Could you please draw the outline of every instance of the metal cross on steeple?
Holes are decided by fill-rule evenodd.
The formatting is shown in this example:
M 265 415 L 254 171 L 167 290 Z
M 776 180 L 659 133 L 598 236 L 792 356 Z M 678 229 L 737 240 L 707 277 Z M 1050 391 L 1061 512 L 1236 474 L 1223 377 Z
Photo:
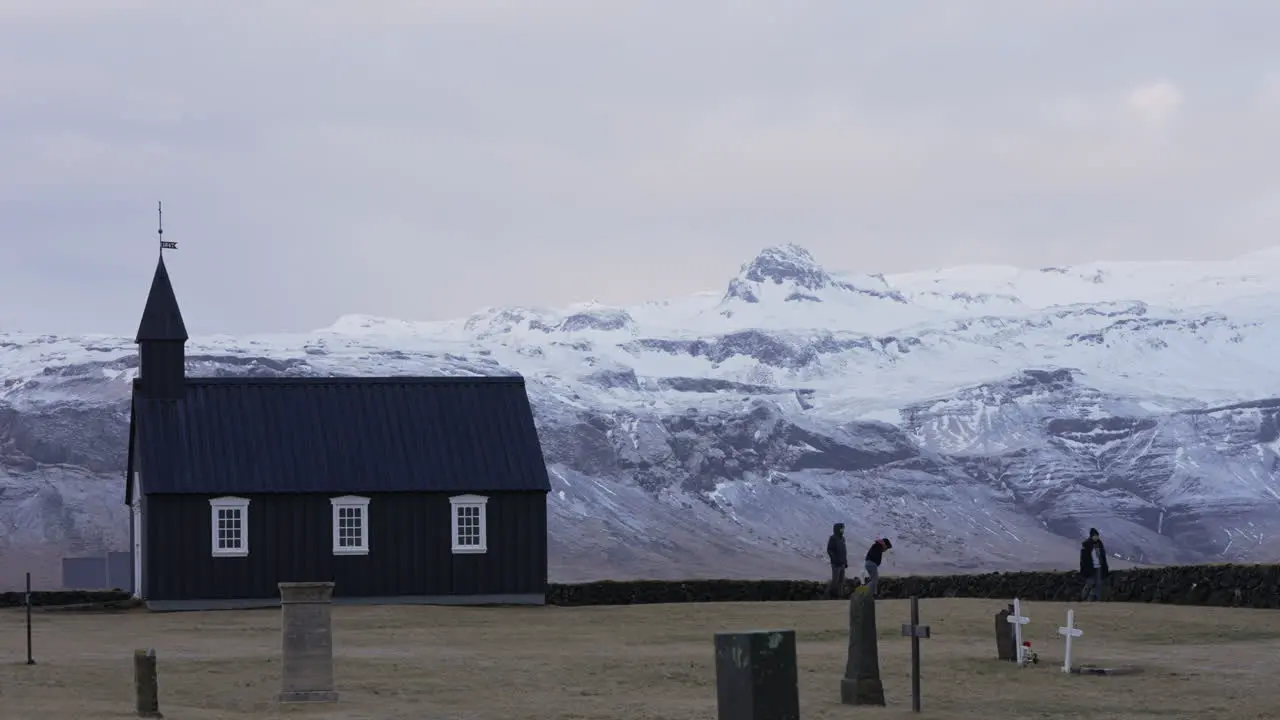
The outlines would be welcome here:
M 160 249 L 162 254 L 164 250 L 177 250 L 177 241 L 165 241 L 163 238 L 163 223 L 162 202 L 158 202 L 158 234 Z

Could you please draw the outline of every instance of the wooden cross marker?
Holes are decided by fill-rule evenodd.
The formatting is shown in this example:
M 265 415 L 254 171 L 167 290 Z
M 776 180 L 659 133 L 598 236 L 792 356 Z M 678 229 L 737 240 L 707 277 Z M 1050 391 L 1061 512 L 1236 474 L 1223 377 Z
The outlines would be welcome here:
M 1021 668 L 1024 663 L 1024 649 L 1022 638 L 1021 626 L 1029 623 L 1031 618 L 1022 616 L 1020 602 L 1016 597 L 1013 602 L 1013 613 L 1007 617 L 1007 622 L 1013 624 L 1015 633 L 1016 660 Z
M 1060 627 L 1057 632 L 1064 636 L 1066 645 L 1065 650 L 1064 663 L 1062 669 L 1066 673 L 1071 673 L 1071 660 L 1072 638 L 1083 636 L 1083 631 L 1074 626 L 1074 611 L 1069 609 L 1067 612 L 1067 622 L 1065 627 Z
M 901 636 L 911 638 L 912 690 L 912 710 L 917 713 L 921 711 L 920 656 L 920 638 L 931 638 L 931 631 L 930 626 L 920 624 L 918 601 L 918 596 L 910 596 L 910 623 L 901 625 Z

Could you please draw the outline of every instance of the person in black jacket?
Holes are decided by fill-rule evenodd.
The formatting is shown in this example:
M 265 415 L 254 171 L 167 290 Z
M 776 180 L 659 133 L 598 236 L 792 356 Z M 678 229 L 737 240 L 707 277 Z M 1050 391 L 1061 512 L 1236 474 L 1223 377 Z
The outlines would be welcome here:
M 1095 601 L 1101 601 L 1102 597 L 1104 580 L 1109 574 L 1106 549 L 1096 528 L 1090 528 L 1089 536 L 1082 544 L 1080 552 L 1080 575 L 1086 579 L 1086 598 Z
M 833 531 L 827 543 L 827 552 L 831 568 L 831 578 L 828 590 L 828 596 L 833 599 L 839 599 L 843 590 L 847 565 L 847 547 L 844 535 L 844 523 L 835 523 L 833 527 Z
M 883 553 L 893 547 L 892 544 L 888 538 L 879 538 L 872 545 L 865 557 L 864 567 L 868 576 L 868 586 L 873 597 L 876 593 L 878 584 L 878 572 L 882 559 Z

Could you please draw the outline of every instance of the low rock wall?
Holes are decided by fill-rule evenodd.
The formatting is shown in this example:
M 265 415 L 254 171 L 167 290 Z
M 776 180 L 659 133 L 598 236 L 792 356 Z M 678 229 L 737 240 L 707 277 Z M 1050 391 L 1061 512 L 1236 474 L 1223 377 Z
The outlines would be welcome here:
M 31 602 L 32 607 L 43 607 L 119 603 L 131 599 L 131 592 L 113 590 L 109 591 L 32 591 Z M 0 608 L 22 607 L 25 603 L 25 592 L 6 592 L 0 594 Z
M 1134 569 L 1113 572 L 1108 579 L 1106 597 L 1111 601 L 1264 608 L 1280 608 L 1280 565 L 1208 565 Z M 547 591 L 547 604 L 562 606 L 650 604 L 657 603 L 803 601 L 824 599 L 827 583 L 814 581 L 789 581 L 689 580 L 685 581 L 607 581 L 579 584 L 549 584 Z M 922 598 L 983 598 L 1009 600 L 1015 597 L 1031 601 L 1065 601 L 1081 599 L 1085 583 L 1076 572 L 1011 572 L 944 576 L 881 577 L 878 594 L 881 598 L 904 598 L 914 594 Z M 32 607 L 117 603 L 128 600 L 131 594 L 119 591 L 39 591 L 31 593 Z M 23 606 L 24 592 L 0 593 L 0 608 Z M 856 580 L 846 584 L 845 595 L 857 585 Z
M 1280 565 L 1208 565 L 1134 569 L 1112 572 L 1107 580 L 1105 598 L 1111 601 L 1264 608 L 1280 608 Z M 649 581 L 621 582 L 607 581 L 574 585 L 550 585 L 546 602 L 555 605 L 613 605 L 654 603 L 761 601 L 801 601 L 825 598 L 826 583 L 813 581 L 768 581 L 694 580 L 679 582 Z M 943 576 L 880 577 L 877 597 L 895 599 L 916 595 L 922 598 L 983 598 L 1007 600 L 1018 598 L 1033 601 L 1079 601 L 1085 592 L 1085 580 L 1074 572 L 1012 572 Z M 858 582 L 852 580 L 845 588 L 846 595 Z

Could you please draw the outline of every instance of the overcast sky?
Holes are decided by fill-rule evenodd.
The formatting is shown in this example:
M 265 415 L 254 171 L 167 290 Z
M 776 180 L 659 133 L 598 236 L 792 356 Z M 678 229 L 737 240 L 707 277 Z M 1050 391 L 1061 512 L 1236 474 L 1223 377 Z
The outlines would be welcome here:
M 887 272 L 967 263 L 1060 264 L 1100 259 L 1221 258 L 1280 243 L 1280 3 L 1251 0 L 1001 0 L 858 2 L 836 0 L 0 0 L 0 330 L 133 333 L 155 265 L 155 201 L 165 202 L 166 237 L 180 244 L 167 260 L 192 334 L 314 329 L 348 312 L 416 319 L 454 318 L 488 305 L 554 305 L 590 299 L 617 304 L 720 287 L 764 245 L 797 241 L 832 269 Z

